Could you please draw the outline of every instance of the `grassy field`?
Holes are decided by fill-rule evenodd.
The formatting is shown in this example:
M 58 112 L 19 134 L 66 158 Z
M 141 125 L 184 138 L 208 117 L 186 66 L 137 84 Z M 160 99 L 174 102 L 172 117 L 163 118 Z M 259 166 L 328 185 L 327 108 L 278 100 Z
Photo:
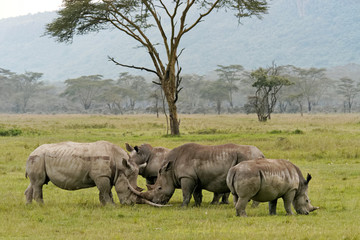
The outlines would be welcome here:
M 180 115 L 182 136 L 178 137 L 167 137 L 165 119 L 150 115 L 102 116 L 98 115 L 0 115 L 0 239 L 243 239 L 360 239 L 360 115 L 350 114 L 344 115 L 274 115 L 272 120 L 266 123 L 259 123 L 255 115 Z M 286 217 L 281 199 L 278 203 L 278 216 L 268 216 L 268 204 L 261 204 L 257 209 L 247 208 L 248 218 L 236 218 L 233 204 L 213 206 L 209 204 L 213 195 L 205 190 L 203 203 L 200 208 L 193 207 L 193 199 L 188 209 L 179 208 L 182 201 L 181 191 L 177 190 L 170 201 L 171 207 L 159 209 L 145 205 L 122 206 L 116 198 L 116 206 L 101 207 L 98 200 L 98 192 L 96 188 L 73 191 L 60 190 L 51 183 L 44 186 L 44 197 L 45 205 L 41 206 L 37 204 L 25 205 L 24 192 L 30 181 L 25 178 L 25 164 L 28 155 L 41 144 L 65 141 L 84 142 L 107 140 L 124 148 L 125 141 L 133 145 L 145 143 L 172 148 L 188 142 L 195 142 L 211 145 L 229 143 L 255 145 L 269 158 L 281 158 L 288 159 L 300 167 L 304 175 L 308 172 L 312 174 L 313 178 L 309 186 L 309 196 L 313 204 L 321 208 L 307 216 L 295 215 Z M 139 185 L 144 187 L 145 182 L 141 175 L 138 180 Z

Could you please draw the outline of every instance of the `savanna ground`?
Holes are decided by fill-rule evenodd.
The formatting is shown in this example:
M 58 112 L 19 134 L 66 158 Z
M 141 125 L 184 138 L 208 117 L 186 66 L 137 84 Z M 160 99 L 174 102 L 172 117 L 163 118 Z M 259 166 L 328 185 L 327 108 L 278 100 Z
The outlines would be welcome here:
M 259 123 L 255 115 L 180 115 L 182 136 L 170 137 L 165 135 L 165 119 L 149 115 L 104 116 L 94 115 L 0 115 L 0 135 L 16 135 L 14 136 L 0 136 L 0 239 L 360 239 L 360 115 L 356 114 L 342 115 L 273 115 L 273 119 L 266 123 Z M 65 141 L 92 142 L 98 140 L 106 140 L 124 147 L 125 141 L 135 146 L 144 143 L 172 148 L 188 142 L 195 142 L 211 145 L 229 143 L 255 145 L 269 158 L 281 158 L 288 159 L 300 167 L 304 175 L 308 172 L 314 176 L 309 185 L 309 194 L 312 204 L 321 208 L 307 216 L 296 215 L 286 216 L 280 199 L 278 206 L 278 216 L 268 216 L 268 207 L 265 202 L 255 209 L 247 207 L 248 218 L 236 218 L 233 204 L 213 206 L 209 204 L 213 195 L 205 190 L 202 207 L 193 207 L 193 199 L 188 208 L 179 208 L 182 201 L 181 191 L 177 190 L 170 201 L 171 207 L 157 208 L 146 205 L 122 206 L 115 196 L 116 206 L 100 207 L 97 188 L 74 191 L 61 190 L 50 183 L 44 186 L 44 197 L 45 205 L 41 206 L 37 204 L 25 205 L 24 192 L 30 181 L 25 178 L 25 164 L 28 155 L 41 144 Z M 138 184 L 144 187 L 146 181 L 139 175 Z

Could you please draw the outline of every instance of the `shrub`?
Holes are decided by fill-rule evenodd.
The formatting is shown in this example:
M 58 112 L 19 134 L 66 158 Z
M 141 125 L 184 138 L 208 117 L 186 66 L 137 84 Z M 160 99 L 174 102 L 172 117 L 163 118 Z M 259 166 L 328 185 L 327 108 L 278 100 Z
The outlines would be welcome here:
M 17 136 L 22 134 L 22 130 L 20 129 L 15 128 L 9 129 L 2 129 L 1 127 L 0 132 L 0 136 Z

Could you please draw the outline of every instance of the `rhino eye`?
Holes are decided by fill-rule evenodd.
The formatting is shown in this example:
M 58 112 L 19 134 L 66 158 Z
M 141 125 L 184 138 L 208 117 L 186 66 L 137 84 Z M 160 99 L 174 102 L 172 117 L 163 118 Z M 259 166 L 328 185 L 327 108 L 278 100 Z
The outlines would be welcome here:
M 306 203 L 309 203 L 309 201 L 310 200 L 306 199 Z

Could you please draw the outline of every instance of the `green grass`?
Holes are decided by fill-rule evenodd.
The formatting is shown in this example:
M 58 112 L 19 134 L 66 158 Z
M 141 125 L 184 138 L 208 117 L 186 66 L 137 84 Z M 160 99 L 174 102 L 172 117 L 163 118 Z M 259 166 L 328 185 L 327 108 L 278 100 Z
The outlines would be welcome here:
M 353 114 L 346 115 L 307 115 L 303 117 L 296 115 L 274 115 L 271 121 L 259 124 L 255 115 L 180 115 L 182 136 L 178 137 L 167 137 L 165 119 L 149 115 L 114 116 L 92 115 L 0 115 L 0 125 L 3 130 L 16 129 L 21 134 L 0 136 L 0 239 L 360 239 L 360 233 L 360 142 L 360 116 Z M 37 204 L 25 205 L 24 192 L 30 181 L 25 178 L 25 164 L 28 155 L 41 144 L 68 141 L 88 142 L 106 139 L 124 148 L 125 142 L 135 145 L 145 143 L 172 148 L 187 142 L 196 142 L 204 144 L 216 144 L 231 143 L 254 145 L 260 148 L 267 157 L 288 159 L 300 167 L 304 175 L 309 172 L 313 177 L 309 187 L 309 195 L 313 205 L 320 206 L 319 210 L 307 216 L 295 215 L 286 217 L 281 199 L 278 203 L 278 216 L 269 216 L 267 204 L 261 204 L 257 209 L 247 208 L 248 218 L 235 217 L 235 210 L 233 204 L 215 206 L 209 205 L 213 195 L 205 190 L 203 203 L 200 208 L 193 207 L 193 199 L 188 208 L 184 209 L 180 208 L 182 200 L 181 190 L 177 190 L 169 203 L 173 206 L 159 209 L 145 205 L 122 206 L 115 197 L 116 206 L 101 207 L 98 200 L 98 192 L 96 188 L 73 191 L 60 190 L 51 183 L 44 186 L 44 197 L 45 205 L 41 206 Z M 140 176 L 138 180 L 140 186 L 145 186 L 145 180 Z

